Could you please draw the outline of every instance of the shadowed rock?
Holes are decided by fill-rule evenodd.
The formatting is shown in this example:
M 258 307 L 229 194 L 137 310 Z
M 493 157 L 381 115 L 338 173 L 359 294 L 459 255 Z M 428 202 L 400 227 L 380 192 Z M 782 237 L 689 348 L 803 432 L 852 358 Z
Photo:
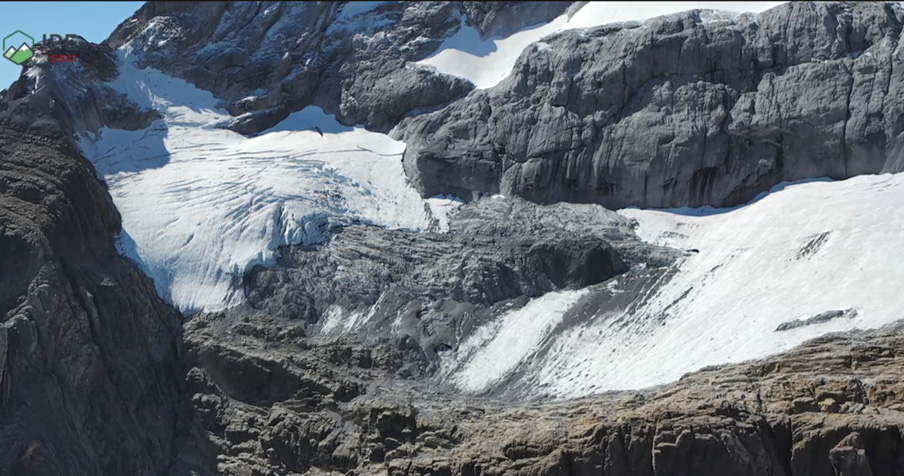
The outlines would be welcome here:
M 49 89 L 29 95 L 21 94 L 25 81 L 21 80 L 0 101 L 0 217 L 0 448 L 0 473 L 20 475 L 121 474 L 156 474 L 166 469 L 175 456 L 186 411 L 180 358 L 181 320 L 177 312 L 156 297 L 152 283 L 114 250 L 113 238 L 120 226 L 119 216 L 90 164 L 81 156 L 67 130 L 90 123 L 96 108 L 77 111 L 53 110 L 51 99 L 66 90 Z M 94 63 L 87 58 L 85 68 Z

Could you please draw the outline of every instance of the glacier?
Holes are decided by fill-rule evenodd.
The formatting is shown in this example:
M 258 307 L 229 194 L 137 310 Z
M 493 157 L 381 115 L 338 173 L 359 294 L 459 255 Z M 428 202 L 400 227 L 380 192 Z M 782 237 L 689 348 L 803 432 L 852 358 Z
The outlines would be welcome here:
M 442 228 L 443 218 L 460 204 L 454 197 L 422 199 L 405 177 L 400 159 L 406 145 L 385 135 L 342 125 L 314 105 L 295 113 L 276 126 L 250 138 L 216 127 L 230 118 L 227 112 L 218 108 L 212 94 L 153 69 L 137 69 L 126 51 L 119 51 L 120 74 L 109 86 L 139 105 L 156 110 L 162 117 L 146 129 L 131 131 L 103 128 L 95 138 L 85 134 L 79 141 L 83 154 L 93 163 L 100 177 L 105 181 L 122 216 L 123 228 L 117 242 L 118 248 L 154 280 L 158 293 L 185 313 L 221 310 L 244 302 L 241 284 L 243 274 L 255 265 L 273 265 L 280 245 L 321 243 L 331 227 L 359 223 L 415 231 Z
M 214 311 L 242 304 L 241 278 L 254 265 L 273 265 L 280 245 L 322 242 L 329 227 L 353 223 L 364 223 L 398 229 L 443 231 L 448 225 L 447 216 L 462 203 L 456 197 L 421 198 L 408 183 L 400 162 L 406 144 L 359 127 L 346 127 L 314 106 L 295 113 L 277 125 L 250 139 L 219 127 L 231 118 L 210 93 L 156 70 L 135 67 L 138 54 L 130 43 L 117 50 L 121 73 L 109 86 L 144 108 L 156 110 L 161 118 L 145 130 L 128 131 L 105 128 L 96 136 L 83 134 L 79 145 L 108 186 L 123 217 L 123 230 L 118 239 L 119 251 L 133 259 L 154 281 L 160 295 L 184 312 Z M 507 76 L 524 47 L 553 32 L 627 20 L 636 20 L 693 8 L 760 11 L 782 2 L 711 2 L 706 4 L 654 2 L 638 6 L 590 2 L 571 15 L 563 15 L 543 25 L 527 28 L 505 38 L 479 39 L 475 30 L 463 24 L 456 35 L 445 40 L 435 54 L 417 64 L 469 79 L 480 88 L 492 87 Z M 345 5 L 336 24 L 351 27 L 354 20 L 382 2 L 363 2 Z M 479 57 L 468 52 L 476 49 L 490 52 Z M 156 31 L 154 22 L 146 30 Z
M 810 180 L 793 184 L 782 184 L 746 205 L 729 209 L 623 209 L 619 213 L 636 221 L 639 237 L 651 243 L 688 250 L 687 255 L 671 269 L 665 270 L 635 298 L 637 308 L 606 309 L 570 327 L 553 325 L 565 313 L 583 305 L 575 291 L 560 291 L 537 298 L 521 309 L 510 310 L 464 343 L 458 355 L 443 362 L 442 379 L 463 391 L 479 393 L 492 390 L 507 375 L 514 375 L 532 397 L 577 398 L 604 391 L 643 388 L 677 380 L 684 374 L 707 366 L 750 360 L 786 350 L 824 333 L 877 328 L 900 319 L 904 303 L 904 256 L 896 246 L 904 232 L 904 174 L 861 175 L 842 181 Z M 829 311 L 852 310 L 840 318 L 779 331 L 781 324 L 807 319 Z M 614 295 L 626 291 L 621 275 L 594 290 Z M 511 335 L 517 335 L 531 347 L 512 346 Z
M 595 293 L 626 293 L 623 276 L 589 289 L 557 291 L 535 298 L 522 307 L 505 311 L 464 339 L 456 353 L 444 359 L 436 377 L 463 392 L 482 393 L 517 380 L 534 397 L 574 398 L 609 390 L 641 388 L 677 380 L 682 374 L 710 365 L 741 361 L 783 351 L 819 334 L 862 328 L 876 328 L 896 320 L 904 302 L 898 284 L 904 281 L 904 261 L 893 245 L 904 230 L 904 175 L 867 175 L 846 180 L 785 184 L 745 205 L 728 209 L 619 210 L 620 215 L 636 220 L 638 234 L 647 242 L 692 251 L 671 269 L 634 268 L 632 274 L 656 275 L 630 309 L 609 309 L 577 322 L 565 318 Z M 97 136 L 83 135 L 78 143 L 108 187 L 124 223 L 116 246 L 154 280 L 158 293 L 183 312 L 216 311 L 243 304 L 242 278 L 255 265 L 273 266 L 283 245 L 321 243 L 333 228 L 358 223 L 409 231 L 447 231 L 449 217 L 462 202 L 451 195 L 423 199 L 406 179 L 400 159 L 407 145 L 386 135 L 343 125 L 314 105 L 296 112 L 275 126 L 250 138 L 220 127 L 232 118 L 210 93 L 155 70 L 136 68 L 128 48 L 119 51 L 120 75 L 108 85 L 141 106 L 158 111 L 160 118 L 144 130 L 131 131 L 103 128 Z M 759 12 L 783 2 L 610 4 L 588 3 L 576 12 L 502 38 L 481 39 L 474 29 L 463 24 L 433 55 L 417 64 L 471 80 L 479 89 L 491 88 L 506 78 L 525 47 L 559 31 L 646 18 L 697 7 L 730 12 L 701 14 L 701 21 L 717 21 L 732 12 Z M 375 309 L 352 311 L 334 307 L 324 315 L 321 332 L 350 332 L 369 319 Z M 778 331 L 785 323 L 845 309 L 857 311 L 844 317 Z M 348 27 L 377 2 L 344 10 L 341 24 Z

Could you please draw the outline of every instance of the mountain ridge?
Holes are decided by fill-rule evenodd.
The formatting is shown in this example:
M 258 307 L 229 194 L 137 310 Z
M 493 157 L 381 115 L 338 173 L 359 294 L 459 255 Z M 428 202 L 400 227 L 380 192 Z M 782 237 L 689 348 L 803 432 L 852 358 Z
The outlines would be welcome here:
M 0 95 L 0 437 L 0 472 L 15 474 L 293 475 L 298 474 L 497 474 L 716 475 L 895 474 L 902 473 L 901 326 L 892 309 L 847 308 L 843 293 L 827 285 L 800 293 L 760 327 L 786 344 L 742 363 L 712 365 L 640 390 L 607 391 L 593 379 L 641 372 L 632 356 L 663 355 L 659 376 L 676 372 L 685 357 L 713 351 L 701 340 L 674 347 L 672 328 L 706 319 L 718 330 L 750 324 L 740 306 L 695 308 L 714 295 L 711 283 L 759 259 L 769 265 L 795 260 L 774 281 L 795 290 L 808 280 L 780 281 L 823 265 L 839 279 L 855 276 L 887 249 L 858 250 L 855 244 L 899 234 L 893 202 L 884 223 L 865 213 L 847 227 L 851 213 L 820 213 L 819 199 L 858 204 L 897 191 L 897 167 L 898 77 L 890 67 L 900 54 L 901 9 L 893 4 L 787 4 L 758 15 L 722 16 L 699 10 L 641 22 L 561 32 L 523 51 L 511 76 L 492 88 L 479 89 L 467 79 L 414 65 L 467 25 L 489 41 L 548 21 L 582 5 L 456 2 L 380 3 L 346 14 L 342 4 L 148 2 L 100 45 L 77 43 L 78 64 L 50 65 L 41 47 L 18 81 Z M 255 258 L 224 268 L 241 304 L 180 316 L 149 263 L 175 270 L 182 249 L 212 230 L 194 222 L 192 192 L 203 189 L 190 173 L 158 182 L 177 195 L 150 194 L 148 177 L 182 166 L 234 169 L 243 161 L 255 170 L 214 182 L 205 197 L 245 197 L 219 185 L 262 185 L 221 219 L 229 231 L 272 232 L 286 241 L 241 248 Z M 424 228 L 389 225 L 346 213 L 385 190 L 376 176 L 405 169 L 412 199 L 392 205 L 417 216 Z M 749 154 L 718 174 L 687 158 L 742 138 L 783 163 L 747 182 L 765 156 Z M 745 207 L 691 218 L 653 210 L 606 210 L 628 204 L 660 207 L 737 204 L 788 179 L 850 179 L 790 186 Z M 753 242 L 731 241 L 741 228 L 731 221 L 751 216 L 766 223 L 798 216 L 795 233 L 776 234 L 768 261 Z M 607 127 L 624 127 L 641 141 L 627 158 L 585 162 L 608 146 L 594 135 Z M 794 127 L 816 123 L 815 155 L 795 159 Z M 157 257 L 138 251 L 166 236 L 181 219 L 193 228 Z M 866 292 L 888 308 L 897 275 L 887 269 Z M 181 206 L 167 212 L 130 206 L 129 193 L 157 206 L 176 195 Z M 286 190 L 253 179 L 285 163 Z M 347 152 L 349 163 L 369 157 L 368 178 L 326 155 Z M 749 296 L 788 297 L 764 286 L 713 301 Z M 291 199 L 314 204 L 314 214 L 289 214 Z M 131 227 L 163 216 L 165 223 L 144 236 Z M 583 173 L 625 159 L 626 173 Z M 248 211 L 264 211 L 262 221 L 228 221 Z M 317 177 L 320 194 L 297 191 L 309 177 Z M 717 66 L 756 59 L 758 66 L 733 70 Z M 789 213 L 784 197 L 810 197 Z M 226 234 L 200 248 L 219 253 Z M 694 126 L 684 130 L 663 119 L 674 115 Z M 615 187 L 581 181 L 605 176 Z M 774 58 L 802 62 L 781 70 Z M 89 147 L 112 140 L 128 148 Z M 839 141 L 864 149 L 849 155 Z M 582 361 L 577 343 L 592 343 Z M 540 187 L 526 186 L 536 168 Z M 631 174 L 634 165 L 660 174 Z M 649 143 L 669 152 L 647 155 Z M 389 203 L 373 216 L 391 216 Z

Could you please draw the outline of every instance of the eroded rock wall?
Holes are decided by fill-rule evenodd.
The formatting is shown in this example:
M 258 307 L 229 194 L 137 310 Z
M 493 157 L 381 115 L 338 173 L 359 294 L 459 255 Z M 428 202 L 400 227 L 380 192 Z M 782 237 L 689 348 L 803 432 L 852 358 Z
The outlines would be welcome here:
M 625 207 L 730 206 L 743 203 L 780 182 L 818 177 L 845 178 L 860 174 L 901 171 L 904 98 L 900 40 L 904 10 L 890 3 L 791 2 L 759 14 L 734 17 L 701 10 L 666 16 L 638 24 L 622 24 L 562 32 L 526 48 L 507 81 L 490 90 L 473 92 L 436 112 L 405 119 L 394 135 L 409 143 L 404 157 L 407 173 L 425 196 L 448 192 L 470 200 L 474 192 L 514 194 L 542 203 L 564 201 L 600 203 L 610 209 Z
M 0 473 L 13 475 L 160 474 L 174 459 L 185 408 L 181 344 L 181 316 L 156 296 L 152 283 L 114 250 L 114 236 L 119 230 L 119 214 L 90 164 L 82 157 L 61 118 L 72 118 L 64 111 L 51 109 L 51 97 L 30 91 L 22 79 L 0 98 L 0 323 Z

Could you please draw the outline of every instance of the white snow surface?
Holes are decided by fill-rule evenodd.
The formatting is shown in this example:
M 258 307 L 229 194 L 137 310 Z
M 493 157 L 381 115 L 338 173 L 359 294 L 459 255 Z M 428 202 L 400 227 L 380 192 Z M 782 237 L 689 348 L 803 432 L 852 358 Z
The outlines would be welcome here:
M 457 349 L 458 361 L 446 360 L 439 376 L 450 375 L 449 381 L 461 388 L 470 391 L 481 390 L 497 382 L 521 363 L 533 355 L 561 321 L 564 313 L 582 296 L 587 293 L 588 289 L 573 291 L 552 292 L 532 300 L 522 307 L 508 312 L 479 328 Z M 460 362 L 465 365 L 456 367 Z
M 731 209 L 620 210 L 622 215 L 636 219 L 642 240 L 692 251 L 675 267 L 672 279 L 662 278 L 640 295 L 636 312 L 605 312 L 573 327 L 552 331 L 571 300 L 563 299 L 569 292 L 542 297 L 466 340 L 454 362 L 446 362 L 448 381 L 467 391 L 487 390 L 502 375 L 521 365 L 522 378 L 536 387 L 536 393 L 561 398 L 577 397 L 608 390 L 643 388 L 676 380 L 683 374 L 710 365 L 742 361 L 777 353 L 828 332 L 875 328 L 900 319 L 904 308 L 904 255 L 897 246 L 904 233 L 904 174 L 861 176 L 838 182 L 815 180 L 797 184 L 783 184 L 748 205 Z M 776 332 L 780 324 L 834 310 L 854 309 L 857 315 Z M 615 279 L 602 286 L 609 293 L 625 292 Z M 535 352 L 541 342 L 546 344 L 543 354 Z
M 343 126 L 314 106 L 295 113 L 275 127 L 251 139 L 214 126 L 231 117 L 217 106 L 212 94 L 152 69 L 140 70 L 131 65 L 127 51 L 121 51 L 120 75 L 109 85 L 142 106 L 158 110 L 162 118 L 146 129 L 135 131 L 103 129 L 97 138 L 82 136 L 79 145 L 105 181 L 122 216 L 123 230 L 118 239 L 119 251 L 134 260 L 154 281 L 159 294 L 184 312 L 213 311 L 236 305 L 244 301 L 240 286 L 242 274 L 256 264 L 272 265 L 279 245 L 320 242 L 324 231 L 331 225 L 360 222 L 397 229 L 424 230 L 433 222 L 446 220 L 433 214 L 454 207 L 454 200 L 423 200 L 405 178 L 400 158 L 406 144 L 363 129 Z M 317 125 L 324 136 L 312 129 Z
M 342 6 L 341 12 L 337 18 L 337 21 L 343 21 L 361 14 L 369 12 L 383 4 L 388 3 L 384 1 L 356 1 L 352 2 L 349 2 Z
M 527 27 L 505 38 L 492 37 L 482 40 L 476 29 L 465 24 L 464 19 L 458 32 L 445 40 L 434 54 L 415 64 L 432 67 L 441 72 L 468 79 L 479 89 L 491 88 L 509 76 L 521 52 L 529 45 L 557 32 L 579 28 L 586 28 L 627 21 L 641 21 L 655 17 L 695 9 L 706 9 L 719 10 L 731 14 L 761 12 L 786 2 L 622 2 L 600 1 L 587 3 L 570 17 L 566 13 L 548 22 Z M 702 16 L 701 21 L 722 20 L 725 15 L 712 15 L 712 19 Z

